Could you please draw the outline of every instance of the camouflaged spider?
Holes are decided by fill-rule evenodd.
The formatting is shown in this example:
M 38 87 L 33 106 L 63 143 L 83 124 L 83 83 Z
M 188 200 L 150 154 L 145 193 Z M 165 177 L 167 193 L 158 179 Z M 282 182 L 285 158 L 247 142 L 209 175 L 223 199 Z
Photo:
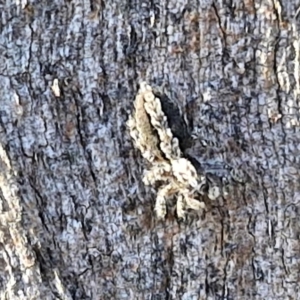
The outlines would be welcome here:
M 140 150 L 142 155 L 152 167 L 144 172 L 143 182 L 147 185 L 153 186 L 158 182 L 161 184 L 158 189 L 155 206 L 155 210 L 158 218 L 164 218 L 166 214 L 166 202 L 168 198 L 177 195 L 177 216 L 182 219 L 185 215 L 185 210 L 189 208 L 191 209 L 198 210 L 205 207 L 204 203 L 199 201 L 194 198 L 196 192 L 202 194 L 206 184 L 206 180 L 204 176 L 198 176 L 197 172 L 191 162 L 182 156 L 178 140 L 173 134 L 168 125 L 167 118 L 163 112 L 160 100 L 153 93 L 151 87 L 144 82 L 142 82 L 134 103 L 135 109 L 133 113 L 129 118 L 127 124 L 129 128 L 130 134 L 134 142 L 135 147 Z

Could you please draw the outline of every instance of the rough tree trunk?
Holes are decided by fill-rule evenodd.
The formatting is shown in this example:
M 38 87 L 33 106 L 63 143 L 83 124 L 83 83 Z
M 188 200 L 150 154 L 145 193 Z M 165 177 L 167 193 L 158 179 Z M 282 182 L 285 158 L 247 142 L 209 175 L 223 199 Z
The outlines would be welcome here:
M 0 70 L 0 296 L 5 299 L 299 299 L 300 235 L 299 218 L 299 92 L 299 19 L 296 1 L 220 1 L 201 0 L 137 1 L 28 1 L 1 1 Z M 166 221 L 158 221 L 153 212 L 156 192 L 145 187 L 141 180 L 145 162 L 133 145 L 125 125 L 141 79 L 163 90 L 187 117 L 190 135 L 197 129 L 197 138 L 208 141 L 208 147 L 193 147 L 188 151 L 195 160 L 212 165 L 220 162 L 247 174 L 247 181 L 234 184 L 233 192 L 210 203 L 205 211 L 189 212 L 186 222 L 179 222 L 170 205 Z

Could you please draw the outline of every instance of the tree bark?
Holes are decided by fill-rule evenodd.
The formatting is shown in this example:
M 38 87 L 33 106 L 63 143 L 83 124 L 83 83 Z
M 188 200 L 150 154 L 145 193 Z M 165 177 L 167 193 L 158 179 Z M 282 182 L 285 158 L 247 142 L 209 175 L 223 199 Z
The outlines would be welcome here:
M 299 16 L 296 1 L 177 1 L 58 1 L 8 1 L 1 3 L 0 58 L 0 292 L 2 299 L 300 299 L 299 283 L 300 252 L 299 202 L 300 198 L 299 171 L 299 95 L 300 91 L 299 72 Z M 195 143 L 184 152 L 207 173 L 221 164 L 222 173 L 227 167 L 247 175 L 240 182 L 237 178 L 230 183 L 230 193 L 214 201 L 206 201 L 206 211 L 189 211 L 185 222 L 179 221 L 174 212 L 174 203 L 169 203 L 166 220 L 157 220 L 154 213 L 155 191 L 145 187 L 142 178 L 145 162 L 132 143 L 126 125 L 140 81 L 145 81 L 161 90 L 181 110 L 187 121 L 189 136 L 196 135 Z M 215 176 L 222 181 L 224 177 L 215 171 Z

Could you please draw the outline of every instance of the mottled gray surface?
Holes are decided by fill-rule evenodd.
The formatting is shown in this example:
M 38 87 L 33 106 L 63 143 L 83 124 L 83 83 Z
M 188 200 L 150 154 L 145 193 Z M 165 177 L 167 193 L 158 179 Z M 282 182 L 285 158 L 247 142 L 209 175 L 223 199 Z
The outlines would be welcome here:
M 299 15 L 295 1 L 272 1 L 208 1 L 204 0 L 192 1 L 175 0 L 165 1 L 41 1 L 29 2 L 8 0 L 0 4 L 0 279 L 0 299 L 271 299 L 300 299 L 299 282 L 300 252 L 299 202 L 300 198 L 299 169 L 300 136 L 299 129 L 300 60 Z M 153 213 L 155 193 L 145 188 L 141 180 L 145 162 L 133 147 L 125 124 L 141 79 L 164 91 L 186 116 L 190 132 L 197 136 L 193 147 L 186 152 L 207 172 L 228 166 L 247 175 L 246 183 L 233 183 L 227 196 L 207 205 L 207 212 L 190 213 L 186 223 L 177 222 L 172 207 L 165 222 L 157 221 Z M 51 88 L 56 78 L 60 88 L 60 94 Z M 208 146 L 201 145 L 202 139 Z

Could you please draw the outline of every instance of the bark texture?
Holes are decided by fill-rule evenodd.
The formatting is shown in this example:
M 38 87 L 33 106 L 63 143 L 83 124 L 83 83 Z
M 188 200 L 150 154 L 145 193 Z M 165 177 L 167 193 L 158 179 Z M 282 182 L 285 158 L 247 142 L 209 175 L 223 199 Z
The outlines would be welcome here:
M 0 262 L 0 299 L 292 299 L 300 299 L 299 283 L 300 253 L 299 235 L 300 167 L 299 99 L 300 89 L 299 73 L 300 53 L 298 1 L 245 0 L 221 1 L 202 0 L 102 1 L 7 1 L 0 2 Z M 186 222 L 179 222 L 174 216 L 171 204 L 166 221 L 158 221 L 153 213 L 155 191 L 145 188 L 141 180 L 145 162 L 133 145 L 125 125 L 141 80 L 159 88 L 187 117 L 189 135 L 196 132 L 197 140 L 186 152 L 202 168 L 223 170 L 225 165 L 246 175 L 242 183 L 233 183 L 229 195 L 207 204 L 206 212 L 189 212 Z

